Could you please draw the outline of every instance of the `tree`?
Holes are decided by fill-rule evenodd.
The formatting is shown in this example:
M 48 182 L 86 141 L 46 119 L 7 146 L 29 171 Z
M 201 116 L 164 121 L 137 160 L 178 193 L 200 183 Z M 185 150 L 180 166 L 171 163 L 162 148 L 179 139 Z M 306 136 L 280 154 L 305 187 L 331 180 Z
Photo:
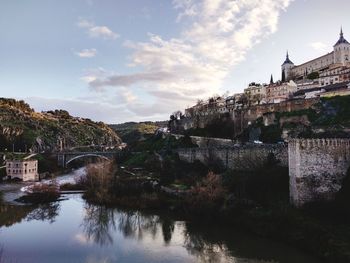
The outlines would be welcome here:
M 307 75 L 307 79 L 313 80 L 319 78 L 319 73 L 317 72 L 313 72 Z

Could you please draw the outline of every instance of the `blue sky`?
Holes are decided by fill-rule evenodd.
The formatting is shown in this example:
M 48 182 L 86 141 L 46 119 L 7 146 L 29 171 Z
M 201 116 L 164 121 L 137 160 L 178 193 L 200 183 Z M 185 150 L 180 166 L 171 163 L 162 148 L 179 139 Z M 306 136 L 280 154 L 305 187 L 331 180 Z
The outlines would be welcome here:
M 281 66 L 288 48 L 292 62 L 298 64 L 331 51 L 339 35 L 340 26 L 343 25 L 345 37 L 350 39 L 350 23 L 348 17 L 350 1 L 346 0 L 196 0 L 73 0 L 0 0 L 0 96 L 24 99 L 39 111 L 59 108 L 68 110 L 71 114 L 109 123 L 118 123 L 126 121 L 164 120 L 174 111 L 193 104 L 198 99 L 217 94 L 241 92 L 249 82 L 268 82 L 271 73 L 279 80 Z

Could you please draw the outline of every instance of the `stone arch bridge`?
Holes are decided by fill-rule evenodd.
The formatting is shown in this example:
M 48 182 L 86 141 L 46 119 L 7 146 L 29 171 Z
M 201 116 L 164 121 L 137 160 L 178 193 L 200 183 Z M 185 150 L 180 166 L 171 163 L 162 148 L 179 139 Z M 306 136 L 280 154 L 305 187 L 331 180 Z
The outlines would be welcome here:
M 57 157 L 58 165 L 62 167 L 67 167 L 68 164 L 75 160 L 90 157 L 96 157 L 107 160 L 111 160 L 116 159 L 120 156 L 121 152 L 120 151 L 116 151 L 112 152 L 111 151 L 105 152 L 99 152 L 95 151 L 97 152 L 58 152 Z

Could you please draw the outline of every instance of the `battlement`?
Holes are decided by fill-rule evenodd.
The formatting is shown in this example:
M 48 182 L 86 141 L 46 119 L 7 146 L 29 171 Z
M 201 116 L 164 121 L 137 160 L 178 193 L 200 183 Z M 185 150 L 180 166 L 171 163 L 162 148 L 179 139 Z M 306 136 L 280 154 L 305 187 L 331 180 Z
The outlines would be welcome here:
M 310 149 L 314 149 L 315 147 L 319 148 L 338 147 L 350 147 L 350 139 L 340 138 L 326 138 L 324 139 L 290 139 L 288 142 L 289 147 L 294 148 L 298 147 L 301 149 L 306 149 L 304 150 Z

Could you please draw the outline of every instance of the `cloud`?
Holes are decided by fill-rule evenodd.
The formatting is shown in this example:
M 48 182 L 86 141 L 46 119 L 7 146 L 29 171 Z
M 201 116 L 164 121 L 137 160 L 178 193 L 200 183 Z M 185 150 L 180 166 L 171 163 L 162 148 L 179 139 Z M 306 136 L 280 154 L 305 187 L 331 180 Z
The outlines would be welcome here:
M 91 58 L 96 56 L 97 52 L 97 50 L 93 48 L 91 49 L 84 49 L 78 52 L 75 52 L 76 55 L 82 58 Z
M 309 43 L 308 46 L 312 48 L 318 52 L 326 52 L 328 48 L 328 45 L 324 44 L 326 43 L 320 42 L 311 42 L 313 43 Z
M 152 102 L 133 100 L 131 105 L 127 108 L 140 114 L 159 114 L 159 109 L 163 110 L 164 116 L 169 115 L 173 110 L 180 109 L 200 98 L 204 98 L 219 92 L 225 79 L 234 67 L 244 60 L 247 52 L 257 44 L 276 31 L 280 14 L 288 7 L 292 0 L 242 0 L 238 1 L 216 0 L 173 0 L 174 8 L 178 11 L 177 22 L 185 24 L 179 36 L 169 39 L 165 39 L 159 35 L 149 34 L 148 41 L 140 42 L 125 41 L 124 45 L 133 51 L 128 65 L 140 71 L 129 75 L 115 74 L 97 77 L 89 82 L 90 88 L 100 91 L 106 88 L 112 88 L 116 89 L 122 87 L 131 89 L 137 87 L 152 97 Z M 163 103 L 165 99 L 168 103 Z
M 119 36 L 118 34 L 114 32 L 106 26 L 97 26 L 92 22 L 85 19 L 80 18 L 77 23 L 77 26 L 81 28 L 85 28 L 86 29 L 89 36 L 93 38 L 113 39 L 117 39 Z

